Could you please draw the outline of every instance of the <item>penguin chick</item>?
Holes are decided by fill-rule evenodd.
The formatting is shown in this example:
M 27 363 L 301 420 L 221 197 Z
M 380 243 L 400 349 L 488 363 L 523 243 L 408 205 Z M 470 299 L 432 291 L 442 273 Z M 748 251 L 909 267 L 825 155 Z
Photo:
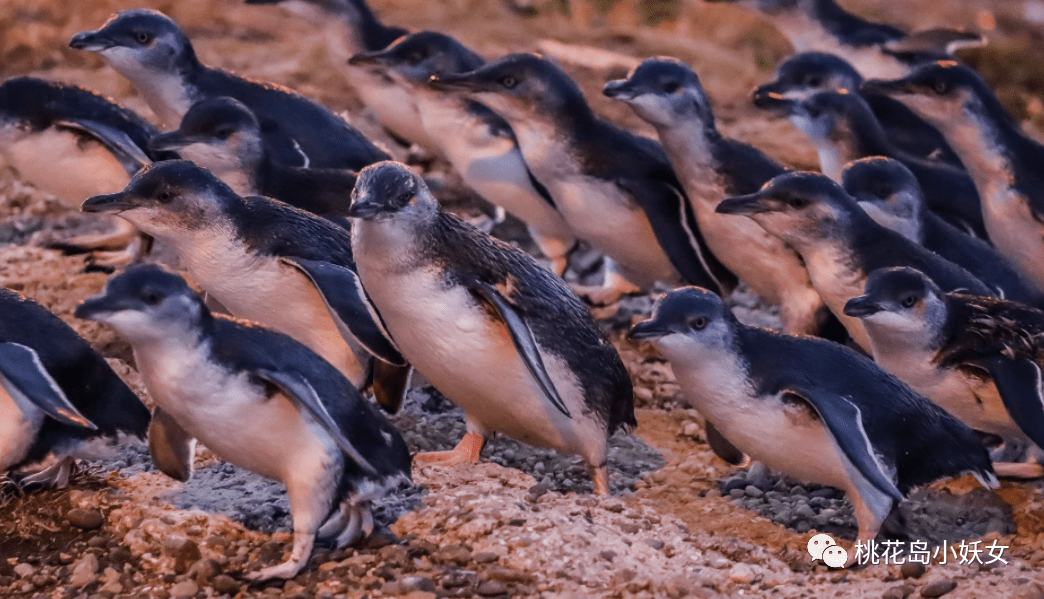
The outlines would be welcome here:
M 998 251 L 986 242 L 960 231 L 931 212 L 924 209 L 920 187 L 912 173 L 900 162 L 882 157 L 873 157 L 855 161 L 846 166 L 842 176 L 842 183 L 845 190 L 875 222 L 895 231 L 955 264 L 964 268 L 1004 298 L 1032 305 L 1044 305 L 1044 299 Z
M 685 288 L 673 291 L 656 303 L 652 319 L 634 325 L 631 338 L 650 341 L 668 359 L 686 399 L 737 449 L 792 478 L 841 488 L 852 502 L 858 522 L 858 541 L 865 545 L 874 539 L 888 516 L 911 489 L 940 479 L 971 473 L 988 487 L 997 484 L 987 453 L 972 430 L 858 353 L 830 341 L 784 335 L 741 324 L 717 296 L 699 288 Z
M 709 101 L 696 74 L 689 67 L 674 59 L 655 58 L 643 61 L 626 80 L 610 81 L 602 92 L 607 96 L 627 103 L 641 118 L 654 126 L 691 203 L 697 222 L 709 248 L 720 261 L 755 293 L 768 302 L 780 305 L 784 330 L 793 333 L 816 333 L 827 313 L 798 253 L 753 221 L 716 212 L 717 204 L 726 197 L 757 191 L 764 183 L 787 170 L 756 148 L 721 135 L 717 130 Z
M 177 130 L 154 137 L 149 144 L 153 149 L 177 151 L 184 158 L 206 168 L 223 180 L 240 196 L 261 195 L 279 200 L 342 224 L 346 224 L 351 191 L 355 183 L 356 173 L 347 170 L 292 167 L 275 163 L 264 147 L 260 124 L 253 113 L 242 103 L 232 98 L 222 97 L 203 100 L 193 105 L 185 115 Z
M 602 288 L 580 290 L 596 303 L 609 303 L 624 293 L 637 291 L 659 281 L 670 282 L 680 280 L 728 292 L 735 286 L 735 277 L 709 252 L 683 191 L 660 144 L 610 124 L 593 113 L 578 85 L 555 64 L 534 54 L 512 54 L 468 73 L 439 75 L 431 81 L 437 89 L 462 92 L 489 107 L 511 124 L 526 163 L 538 180 L 546 186 L 558 210 L 577 237 L 588 242 L 607 256 L 606 280 Z
M 843 309 L 848 300 L 862 294 L 867 276 L 879 267 L 912 266 L 931 273 L 932 278 L 947 290 L 963 289 L 979 295 L 990 295 L 994 292 L 967 271 L 873 221 L 837 183 L 819 173 L 797 172 L 778 176 L 756 193 L 725 200 L 716 208 L 720 213 L 747 215 L 800 253 L 807 267 L 813 283 L 826 304 L 839 319 L 859 346 L 870 352 L 870 343 L 861 322 L 844 314 Z
M 616 351 L 596 326 L 583 303 L 556 277 L 527 254 L 490 237 L 440 208 L 420 178 L 398 163 L 384 162 L 362 170 L 352 198 L 352 244 L 363 285 L 383 316 L 396 345 L 419 372 L 465 413 L 468 433 L 453 451 L 418 455 L 418 460 L 450 464 L 478 461 L 485 437 L 497 431 L 528 443 L 579 455 L 590 468 L 596 494 L 608 493 L 607 439 L 616 429 L 635 426 L 632 385 L 628 373 Z
M 1041 388 L 1040 364 L 1044 361 L 1044 312 L 1006 300 L 943 292 L 933 281 L 919 271 L 907 267 L 875 270 L 868 279 L 865 294 L 849 301 L 845 308 L 846 315 L 861 318 L 872 342 L 874 361 L 974 429 L 997 435 L 1004 439 L 1035 442 L 1038 461 L 1044 456 L 1044 401 Z M 1006 464 L 1003 469 L 996 464 L 998 474 L 1038 477 L 1044 474 L 1041 464 Z
M 188 38 L 174 21 L 162 13 L 147 8 L 118 12 L 98 30 L 77 33 L 70 42 L 70 47 L 97 53 L 115 70 L 131 82 L 166 126 L 175 126 L 194 103 L 205 98 L 228 96 L 241 101 L 253 111 L 261 123 L 265 144 L 275 162 L 292 166 L 357 169 L 389 157 L 343 119 L 319 104 L 281 86 L 253 81 L 225 71 L 204 66 L 198 59 Z
M 899 150 L 890 143 L 866 103 L 854 93 L 844 91 L 840 92 L 821 92 L 801 101 L 770 97 L 763 98 L 756 104 L 761 108 L 769 109 L 786 116 L 799 129 L 808 136 L 817 149 L 822 172 L 840 183 L 842 167 L 851 161 L 870 156 L 886 156 L 900 161 L 914 173 L 923 189 L 928 207 L 946 221 L 985 239 L 986 234 L 979 197 L 974 182 L 966 171 L 940 162 L 922 159 Z
M 0 439 L 0 472 L 13 473 L 21 486 L 38 485 L 61 489 L 68 485 L 75 458 L 98 454 L 99 444 L 114 444 L 125 434 L 144 439 L 150 419 L 148 410 L 98 353 L 66 323 L 39 304 L 14 292 L 0 288 Z
M 371 502 L 410 477 L 409 453 L 400 433 L 362 398 L 348 380 L 316 353 L 287 336 L 254 324 L 210 313 L 202 301 L 181 278 L 154 265 L 138 265 L 109 280 L 103 293 L 87 300 L 76 309 L 77 317 L 108 323 L 133 346 L 135 360 L 149 393 L 165 417 L 157 420 L 150 432 L 150 448 L 157 463 L 187 479 L 191 473 L 195 440 L 201 441 L 219 458 L 287 485 L 293 519 L 294 541 L 289 560 L 249 575 L 254 580 L 294 577 L 306 564 L 316 539 L 342 547 L 367 536 L 373 529 Z
M 903 102 L 942 131 L 974 180 L 982 199 L 982 213 L 989 239 L 1039 290 L 1044 291 L 1044 177 L 1039 169 L 1044 160 L 1044 146 L 1025 135 L 984 80 L 971 69 L 948 60 L 922 66 L 904 79 L 892 81 L 867 81 L 865 88 L 878 93 L 886 93 Z
M 377 400 L 388 409 L 397 411 L 407 387 L 408 369 L 385 332 L 379 316 L 359 284 L 352 257 L 350 234 L 343 228 L 310 213 L 262 196 L 241 197 L 208 171 L 188 161 L 163 161 L 139 172 L 122 192 L 88 198 L 82 210 L 118 214 L 140 229 L 170 245 L 195 281 L 235 316 L 264 324 L 301 342 L 325 358 L 358 387 L 363 387 L 372 374 Z M 377 358 L 369 369 L 370 353 Z
M 860 88 L 864 79 L 849 63 L 837 56 L 820 52 L 803 52 L 787 58 L 776 67 L 775 80 L 757 87 L 753 94 L 755 104 L 762 103 L 769 97 L 776 96 L 797 100 L 803 100 L 818 92 L 847 90 L 859 94 L 871 109 L 891 143 L 901 150 L 916 156 L 938 160 L 961 168 L 961 163 L 940 132 L 903 104 L 885 95 L 862 92 Z
M 548 191 L 533 175 L 526 164 L 510 125 L 486 106 L 456 94 L 439 91 L 428 85 L 432 76 L 448 73 L 468 72 L 482 66 L 486 61 L 453 38 L 437 32 L 419 32 L 404 36 L 383 51 L 358 54 L 351 60 L 355 64 L 366 65 L 390 77 L 411 93 L 425 129 L 468 186 L 489 202 L 505 209 L 527 224 L 528 231 L 542 252 L 551 262 L 551 270 L 560 276 L 566 270 L 568 253 L 575 245 L 574 235 L 555 205 Z

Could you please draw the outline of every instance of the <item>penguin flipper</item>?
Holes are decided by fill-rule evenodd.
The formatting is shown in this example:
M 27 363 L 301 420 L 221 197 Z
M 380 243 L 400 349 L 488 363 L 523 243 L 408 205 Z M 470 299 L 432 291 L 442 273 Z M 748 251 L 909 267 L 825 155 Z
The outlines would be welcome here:
M 1022 431 L 1038 446 L 1044 447 L 1044 390 L 1042 390 L 1042 375 L 1040 367 L 1030 359 L 1012 359 L 1005 357 L 995 357 L 975 361 L 989 372 L 997 388 L 1003 403 L 1012 418 Z
M 674 267 L 687 283 L 710 289 L 721 295 L 728 295 L 736 286 L 735 277 L 720 264 L 707 247 L 702 237 L 695 217 L 687 199 L 679 189 L 663 181 L 650 178 L 618 178 L 616 183 L 631 194 L 638 202 L 649 221 L 657 240 Z
M 173 479 L 184 482 L 190 478 L 193 470 L 195 447 L 195 439 L 177 423 L 173 417 L 157 406 L 153 412 L 148 433 L 148 443 L 151 456 L 154 463 L 159 470 Z
M 368 297 L 357 274 L 348 268 L 327 262 L 298 258 L 289 258 L 283 257 L 282 261 L 298 269 L 310 279 L 320 294 L 343 336 L 349 334 L 358 340 L 368 351 L 379 359 L 396 366 L 406 366 L 406 361 L 402 356 L 384 325 L 379 314 Z
M 522 316 L 496 288 L 486 283 L 480 281 L 473 284 L 469 290 L 495 309 L 507 326 L 515 346 L 527 367 L 551 403 L 567 417 L 572 418 L 571 414 L 547 372 L 539 351 L 534 335 Z
M 729 442 L 715 427 L 709 420 L 705 422 L 705 433 L 708 444 L 716 455 L 727 463 L 733 465 L 738 465 L 743 463 L 747 457 L 744 453 Z
M 121 163 L 129 175 L 133 175 L 145 166 L 153 162 L 138 145 L 124 132 L 99 122 L 86 119 L 60 120 L 56 125 L 85 133 L 101 142 Z
M 313 416 L 333 439 L 344 453 L 370 474 L 380 476 L 372 465 L 358 450 L 347 437 L 330 413 L 308 378 L 302 374 L 291 370 L 286 371 L 258 368 L 252 371 L 254 375 L 279 388 L 289 399 L 303 408 Z
M 410 380 L 412 373 L 412 368 L 409 364 L 402 366 L 389 364 L 381 360 L 373 360 L 372 365 L 372 380 L 371 385 L 375 400 L 388 414 L 394 414 L 398 412 L 402 405 L 409 387 Z
M 844 455 L 872 486 L 897 501 L 901 501 L 903 496 L 876 456 L 863 424 L 861 411 L 856 405 L 843 396 L 819 388 L 801 388 L 790 386 L 783 392 L 803 400 L 814 408 L 833 439 Z
M 98 427 L 79 412 L 45 368 L 38 354 L 32 349 L 16 342 L 0 343 L 0 384 L 12 397 L 23 398 L 36 406 L 49 416 L 64 424 L 96 430 Z

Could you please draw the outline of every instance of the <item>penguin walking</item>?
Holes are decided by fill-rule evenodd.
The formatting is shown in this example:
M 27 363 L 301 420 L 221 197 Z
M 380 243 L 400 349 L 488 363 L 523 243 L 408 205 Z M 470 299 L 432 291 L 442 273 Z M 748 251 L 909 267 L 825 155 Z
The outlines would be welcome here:
M 107 445 L 118 443 L 124 435 L 144 439 L 150 422 L 149 411 L 99 354 L 66 323 L 39 304 L 10 290 L 0 288 L 0 472 L 12 473 L 20 486 L 38 485 L 54 488 L 67 487 L 77 457 L 95 455 Z
M 959 230 L 924 208 L 920 187 L 912 173 L 900 162 L 882 157 L 873 157 L 855 161 L 847 165 L 842 174 L 842 184 L 845 190 L 871 218 L 880 224 L 897 232 L 966 270 L 1006 299 L 1036 306 L 1044 306 L 1044 299 L 1005 257 L 987 242 Z
M 578 238 L 588 242 L 606 255 L 606 276 L 602 288 L 577 289 L 595 303 L 610 303 L 625 293 L 634 293 L 658 281 L 671 282 L 682 280 L 728 293 L 735 286 L 735 278 L 708 249 L 685 195 L 660 144 L 610 124 L 593 113 L 578 85 L 555 64 L 534 54 L 512 54 L 467 73 L 438 75 L 431 82 L 438 89 L 461 92 L 489 107 L 511 125 L 524 159 L 538 181 L 546 186 L 554 203 Z
M 486 436 L 498 432 L 528 443 L 579 455 L 591 470 L 596 494 L 608 494 L 607 439 L 615 430 L 635 426 L 632 384 L 619 355 L 595 324 L 583 303 L 556 277 L 523 252 L 494 239 L 440 209 L 421 179 L 399 163 L 384 162 L 362 170 L 352 198 L 352 243 L 362 283 L 387 323 L 388 331 L 405 358 L 442 393 L 464 410 L 468 432 L 453 451 L 417 455 L 417 460 L 450 465 L 478 461 Z
M 509 212 L 527 224 L 528 231 L 543 254 L 551 261 L 551 271 L 560 276 L 565 272 L 568 254 L 576 245 L 574 235 L 545 187 L 533 175 L 524 159 L 510 125 L 486 106 L 456 94 L 443 92 L 430 86 L 431 77 L 447 73 L 469 72 L 483 65 L 485 60 L 452 37 L 436 32 L 419 32 L 404 36 L 383 51 L 358 54 L 352 58 L 353 64 L 366 65 L 385 74 L 411 93 L 425 129 L 468 186 L 489 202 Z
M 862 294 L 867 276 L 877 268 L 896 266 L 912 266 L 927 272 L 946 290 L 962 289 L 974 294 L 991 295 L 996 293 L 966 270 L 925 249 L 918 244 L 877 223 L 858 207 L 856 203 L 837 183 L 818 173 L 796 172 L 778 176 L 756 193 L 723 200 L 716 209 L 722 213 L 748 216 L 799 252 L 807 267 L 813 283 L 826 304 L 842 323 L 856 343 L 868 353 L 871 349 L 869 340 L 860 320 L 845 315 L 843 310 L 847 301 Z
M 348 170 L 285 166 L 273 161 L 263 142 L 261 127 L 255 115 L 242 103 L 232 98 L 222 97 L 202 100 L 193 105 L 186 113 L 177 130 L 155 136 L 149 143 L 154 150 L 176 151 L 183 157 L 209 170 L 220 178 L 241 196 L 265 196 L 279 200 L 346 226 L 351 191 L 355 184 L 356 172 Z
M 986 238 L 980 199 L 974 182 L 967 172 L 960 168 L 936 161 L 923 159 L 906 153 L 893 146 L 865 102 L 858 95 L 844 90 L 840 92 L 819 92 L 802 101 L 773 97 L 762 97 L 755 102 L 757 106 L 784 115 L 816 145 L 822 172 L 839 183 L 844 165 L 854 160 L 875 156 L 886 156 L 900 161 L 911 170 L 921 185 L 927 206 L 946 221 L 981 238 Z
M 875 270 L 868 279 L 865 294 L 849 301 L 845 307 L 846 314 L 861 319 L 870 338 L 875 362 L 974 429 L 1025 445 L 1034 445 L 1035 460 L 1028 463 L 994 463 L 998 475 L 1033 479 L 1044 475 L 1044 392 L 1041 387 L 1041 365 L 1044 361 L 1044 312 L 1007 300 L 944 292 L 927 276 L 911 267 Z
M 257 325 L 210 313 L 199 296 L 178 276 L 153 265 L 137 265 L 108 280 L 104 292 L 83 302 L 76 310 L 77 317 L 108 323 L 132 345 L 137 366 L 160 414 L 150 432 L 150 447 L 155 462 L 166 473 L 182 481 L 191 477 L 195 440 L 201 441 L 220 458 L 287 485 L 295 536 L 289 560 L 248 575 L 253 580 L 294 577 L 306 564 L 317 539 L 341 548 L 370 534 L 374 525 L 370 503 L 410 477 L 409 452 L 399 432 L 360 395 L 349 381 L 319 355 L 289 337 Z
M 265 144 L 274 161 L 284 165 L 355 169 L 388 158 L 386 154 L 340 117 L 321 105 L 281 86 L 253 81 L 225 71 L 205 66 L 199 61 L 188 38 L 174 21 L 162 13 L 148 9 L 133 9 L 118 13 L 97 30 L 77 33 L 69 43 L 72 48 L 94 52 L 133 84 L 165 126 L 174 128 L 194 103 L 202 99 L 225 96 L 237 99 L 253 111 L 261 123 Z
M 692 287 L 673 291 L 656 303 L 652 319 L 634 325 L 631 338 L 650 341 L 669 361 L 685 397 L 735 449 L 790 477 L 843 489 L 853 504 L 858 522 L 858 541 L 865 545 L 874 539 L 890 514 L 911 489 L 944 478 L 972 473 L 985 487 L 998 485 L 987 454 L 972 430 L 858 353 L 832 342 L 811 338 L 793 337 L 741 324 L 716 294 Z
M 1025 135 L 984 80 L 973 69 L 948 61 L 923 65 L 904 79 L 892 81 L 867 81 L 863 87 L 874 92 L 888 94 L 907 105 L 942 131 L 968 170 L 982 198 L 982 213 L 989 239 L 1039 290 L 1044 291 L 1044 178 L 1039 169 L 1044 159 L 1044 146 Z
M 606 96 L 625 102 L 642 118 L 654 126 L 692 206 L 696 220 L 709 248 L 720 261 L 755 293 L 766 301 L 780 306 L 784 330 L 791 333 L 815 334 L 829 314 L 820 298 L 798 253 L 753 221 L 716 212 L 717 204 L 726 197 L 754 192 L 772 178 L 784 173 L 786 169 L 752 146 L 723 136 L 717 131 L 711 106 L 695 72 L 678 60 L 657 58 L 644 61 L 625 80 L 609 81 L 603 92 Z
M 235 316 L 260 323 L 299 341 L 329 361 L 357 387 L 364 387 L 372 380 L 376 399 L 390 411 L 398 410 L 408 386 L 409 369 L 384 330 L 381 319 L 358 282 L 351 251 L 351 240 L 347 230 L 315 215 L 269 198 L 239 195 L 210 172 L 187 160 L 159 162 L 137 174 L 122 192 L 91 197 L 83 203 L 83 211 L 117 214 L 143 231 L 168 244 L 197 283 Z

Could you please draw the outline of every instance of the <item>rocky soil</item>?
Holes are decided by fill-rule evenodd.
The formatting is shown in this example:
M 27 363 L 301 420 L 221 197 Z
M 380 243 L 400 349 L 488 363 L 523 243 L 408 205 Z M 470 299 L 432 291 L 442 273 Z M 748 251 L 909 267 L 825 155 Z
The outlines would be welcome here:
M 589 479 L 576 459 L 502 438 L 492 440 L 478 466 L 414 468 L 414 484 L 401 487 L 377 506 L 378 533 L 361 547 L 333 551 L 318 549 L 306 570 L 293 581 L 250 586 L 241 575 L 283 560 L 291 543 L 289 508 L 283 488 L 199 451 L 194 479 L 182 485 L 153 470 L 144 447 L 134 446 L 81 466 L 68 490 L 19 494 L 8 484 L 0 485 L 0 596 L 54 598 L 171 597 L 689 597 L 1044 597 L 1044 502 L 1041 483 L 1007 483 L 991 494 L 967 478 L 916 491 L 902 507 L 911 538 L 932 544 L 982 541 L 1007 547 L 1004 564 L 869 565 L 860 569 L 832 571 L 813 563 L 804 546 L 813 532 L 827 532 L 850 548 L 856 532 L 851 504 L 835 491 L 785 480 L 758 464 L 738 470 L 715 458 L 706 444 L 702 418 L 682 402 L 669 367 L 648 348 L 636 346 L 621 336 L 633 320 L 647 315 L 652 299 L 638 296 L 595 311 L 625 359 L 635 381 L 639 425 L 633 435 L 618 433 L 610 442 L 611 497 L 592 497 Z M 667 53 L 692 62 L 712 97 L 724 132 L 755 143 L 797 168 L 816 165 L 811 147 L 788 125 L 752 111 L 746 95 L 787 51 L 786 44 L 763 20 L 731 7 L 647 1 L 619 0 L 608 13 L 569 19 L 546 9 L 528 18 L 493 0 L 374 0 L 373 5 L 389 22 L 450 32 L 490 57 L 520 49 L 538 49 L 558 59 L 580 82 L 599 112 L 638 131 L 650 133 L 628 110 L 597 93 L 607 78 L 621 76 L 637 57 Z M 411 153 L 383 135 L 326 57 L 322 36 L 277 8 L 245 7 L 234 0 L 147 0 L 183 23 L 204 61 L 289 85 L 334 107 L 405 160 Z M 0 174 L 0 284 L 29 295 L 55 311 L 95 345 L 136 391 L 147 399 L 127 347 L 108 328 L 71 317 L 75 304 L 102 289 L 105 274 L 84 272 L 85 260 L 42 248 L 43 241 L 106 227 L 74 209 L 82 197 L 55 197 L 40 190 L 50 183 L 6 167 Z M 967 55 L 1002 88 L 1005 101 L 1034 133 L 1041 116 L 1040 2 L 965 0 L 901 3 L 850 0 L 844 4 L 913 29 L 939 24 L 994 24 L 990 48 Z M 32 74 L 89 85 L 151 116 L 129 85 L 94 58 L 64 47 L 72 33 L 99 25 L 112 11 L 132 5 L 120 0 L 76 4 L 0 0 L 0 74 Z M 460 412 L 428 387 L 418 386 L 395 421 L 414 451 L 450 448 L 464 431 Z M 766 326 L 777 324 L 774 312 L 741 292 L 733 301 L 740 319 Z M 423 164 L 448 198 L 459 191 L 455 178 L 442 164 Z M 479 223 L 489 208 L 467 197 L 452 206 Z M 519 226 L 509 223 L 494 231 L 528 248 Z M 598 266 L 588 255 L 573 264 L 582 273 Z

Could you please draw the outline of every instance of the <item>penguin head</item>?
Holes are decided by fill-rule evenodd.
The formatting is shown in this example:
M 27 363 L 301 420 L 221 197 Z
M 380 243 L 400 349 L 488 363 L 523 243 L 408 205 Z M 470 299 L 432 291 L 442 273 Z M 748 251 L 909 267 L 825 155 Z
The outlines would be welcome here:
M 393 220 L 404 223 L 415 222 L 426 222 L 435 216 L 439 209 L 438 204 L 421 178 L 405 165 L 394 161 L 384 161 L 369 166 L 360 171 L 352 196 L 349 214 L 352 218 L 367 221 L 384 221 Z
M 90 197 L 80 207 L 85 212 L 118 214 L 149 235 L 163 239 L 175 238 L 179 235 L 207 229 L 225 220 L 225 205 L 239 198 L 232 189 L 209 171 L 187 160 L 173 160 L 154 163 L 138 172 L 121 192 Z
M 906 267 L 876 269 L 868 276 L 863 296 L 850 299 L 842 309 L 847 316 L 860 318 L 866 326 L 892 337 L 897 335 L 914 336 L 930 341 L 941 327 L 945 317 L 945 306 L 941 290 L 932 280 L 918 270 Z
M 842 186 L 864 211 L 880 224 L 901 233 L 908 238 L 919 243 L 920 220 L 923 200 L 919 183 L 909 169 L 899 161 L 883 157 L 869 157 L 848 163 L 842 175 Z
M 181 277 L 154 264 L 139 264 L 131 267 L 108 280 L 102 293 L 87 299 L 76 308 L 74 315 L 78 318 L 107 323 L 131 343 L 148 343 L 162 340 L 180 331 L 199 330 L 210 315 L 202 300 Z
M 683 120 L 697 119 L 706 129 L 715 129 L 714 119 L 710 104 L 696 73 L 681 61 L 669 58 L 652 58 L 644 61 L 634 69 L 627 79 L 609 81 L 602 90 L 605 96 L 625 102 L 643 119 L 656 126 L 669 127 Z
M 776 68 L 776 80 L 758 87 L 753 94 L 753 102 L 757 105 L 771 103 L 772 98 L 804 99 L 819 91 L 858 90 L 863 80 L 858 71 L 843 59 L 834 55 L 820 52 L 804 52 L 788 58 Z
M 708 290 L 689 286 L 672 291 L 659 300 L 654 307 L 652 317 L 633 326 L 629 334 L 632 339 L 650 341 L 669 359 L 692 359 L 705 352 L 713 352 L 733 348 L 735 339 L 735 327 L 738 322 L 719 296 Z
M 180 74 L 199 65 L 190 42 L 175 21 L 160 12 L 148 9 L 134 9 L 117 13 L 98 30 L 77 33 L 70 41 L 70 47 L 97 53 L 116 71 L 135 83 L 148 80 L 158 75 Z
M 437 75 L 431 81 L 431 86 L 438 89 L 465 93 L 484 104 L 512 124 L 539 121 L 590 118 L 591 111 L 578 85 L 557 65 L 535 54 L 522 53 L 507 56 L 467 73 Z
M 769 232 L 797 249 L 811 245 L 815 246 L 826 240 L 843 235 L 854 213 L 859 213 L 859 208 L 837 183 L 820 173 L 806 172 L 790 172 L 778 176 L 767 183 L 757 193 L 725 199 L 716 208 L 717 213 L 749 216 Z
M 469 72 L 483 65 L 484 61 L 481 57 L 450 36 L 437 32 L 423 31 L 404 36 L 383 50 L 356 54 L 349 60 L 349 64 L 389 73 L 394 78 L 398 77 L 416 85 L 427 85 L 432 76 L 444 74 Z
M 808 4 L 808 0 L 705 0 L 712 3 L 730 3 L 739 5 L 758 10 L 769 15 L 777 15 L 797 12 Z
M 856 129 L 875 121 L 871 110 L 859 96 L 846 90 L 817 92 L 802 100 L 770 95 L 760 98 L 754 103 L 760 108 L 770 110 L 788 118 L 792 124 L 806 134 L 813 143 L 818 145 L 825 144 L 844 146 L 852 144 L 857 137 Z
M 220 176 L 227 172 L 254 171 L 259 168 L 263 158 L 263 147 L 260 124 L 251 110 L 237 100 L 227 97 L 205 99 L 193 104 L 183 117 L 178 130 L 156 136 L 148 143 L 153 151 L 176 151 L 184 158 L 192 161 L 214 172 Z

